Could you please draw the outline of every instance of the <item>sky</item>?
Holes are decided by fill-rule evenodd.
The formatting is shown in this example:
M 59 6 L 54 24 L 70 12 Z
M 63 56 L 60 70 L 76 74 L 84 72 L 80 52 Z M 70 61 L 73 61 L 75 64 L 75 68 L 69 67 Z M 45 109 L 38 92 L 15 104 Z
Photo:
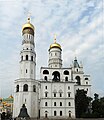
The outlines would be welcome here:
M 76 55 L 78 61 L 83 63 L 84 71 L 85 74 L 90 74 L 91 76 L 92 94 L 97 92 L 100 96 L 104 96 L 104 76 L 103 78 L 104 72 L 104 9 L 103 11 L 104 5 L 104 0 L 0 0 L 0 24 L 1 22 L 0 29 L 0 97 L 7 97 L 13 94 L 14 84 L 15 79 L 19 78 L 19 70 L 20 52 L 22 48 L 22 25 L 26 23 L 27 19 L 28 13 L 31 13 L 31 22 L 35 28 L 35 40 L 36 62 L 36 68 L 37 78 L 39 81 L 40 66 L 48 66 L 48 51 L 50 44 L 52 44 L 54 40 L 54 33 L 57 37 L 57 42 L 61 45 L 62 51 L 63 67 L 69 67 L 73 60 Z

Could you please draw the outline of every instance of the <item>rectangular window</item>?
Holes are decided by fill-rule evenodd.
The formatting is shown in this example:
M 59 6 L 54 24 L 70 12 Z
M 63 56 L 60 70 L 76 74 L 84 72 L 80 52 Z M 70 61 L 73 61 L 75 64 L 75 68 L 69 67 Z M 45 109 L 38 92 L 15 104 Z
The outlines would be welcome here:
M 54 102 L 54 106 L 56 106 L 56 102 Z
M 47 102 L 45 102 L 45 106 L 47 106 Z
M 62 106 L 62 102 L 60 102 L 60 106 Z
M 62 97 L 62 93 L 60 93 L 60 97 Z
M 62 116 L 62 111 L 60 111 L 60 116 Z
M 47 86 L 45 86 L 45 89 L 47 89 Z
M 54 116 L 58 115 L 57 114 L 55 110 L 54 112 Z
M 54 93 L 54 97 L 56 97 L 56 93 Z
M 68 90 L 70 90 L 70 86 L 68 86 Z
M 45 93 L 45 97 L 47 97 L 47 93 Z
M 69 101 L 68 106 L 71 106 L 71 103 Z
M 70 93 L 68 93 L 68 97 L 70 97 Z

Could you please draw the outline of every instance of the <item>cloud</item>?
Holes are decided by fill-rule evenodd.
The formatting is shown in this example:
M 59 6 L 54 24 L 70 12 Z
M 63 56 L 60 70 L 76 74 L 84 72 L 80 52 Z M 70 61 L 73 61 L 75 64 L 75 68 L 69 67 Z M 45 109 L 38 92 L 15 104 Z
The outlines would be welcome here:
M 51 0 L 53 1 L 47 0 L 20 0 L 16 1 L 10 0 L 8 1 L 2 1 L 0 4 L 0 19 L 1 23 L 0 32 L 0 56 L 1 54 L 0 61 L 0 85 L 2 96 L 8 96 L 13 90 L 13 81 L 18 77 L 19 71 L 19 57 L 20 59 L 19 53 L 22 47 L 21 43 L 22 39 L 21 33 L 22 25 L 26 22 L 28 11 L 31 13 L 31 21 L 35 27 L 35 36 L 36 48 L 35 48 L 37 56 L 37 80 L 40 76 L 39 74 L 40 70 L 39 70 L 41 66 L 48 66 L 48 50 L 51 43 L 53 43 L 54 34 L 57 34 L 57 42 L 61 44 L 62 48 L 63 62 L 63 66 L 69 67 L 73 60 L 75 55 L 75 50 L 78 57 L 78 60 L 83 62 L 85 72 L 90 74 L 92 78 L 92 83 L 93 83 L 92 87 L 94 91 L 102 91 L 103 89 L 102 82 L 103 84 L 103 68 L 104 64 L 103 60 L 104 56 L 103 29 L 103 20 L 102 5 L 102 1 L 94 0 L 71 0 L 73 1 L 65 0 L 67 1 L 61 0 Z M 41 61 L 42 57 L 45 59 Z M 12 90 L 10 89 L 12 85 Z M 8 89 L 8 93 L 6 92 Z M 43 54 L 40 53 L 43 52 Z

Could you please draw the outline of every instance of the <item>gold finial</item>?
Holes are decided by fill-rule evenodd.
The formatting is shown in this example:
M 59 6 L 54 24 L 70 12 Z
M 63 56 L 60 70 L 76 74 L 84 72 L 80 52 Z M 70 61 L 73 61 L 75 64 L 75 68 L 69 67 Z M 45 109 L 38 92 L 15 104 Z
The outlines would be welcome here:
M 30 23 L 30 18 L 31 14 L 32 13 L 28 12 L 28 23 Z
M 56 43 L 56 34 L 54 34 L 54 43 Z

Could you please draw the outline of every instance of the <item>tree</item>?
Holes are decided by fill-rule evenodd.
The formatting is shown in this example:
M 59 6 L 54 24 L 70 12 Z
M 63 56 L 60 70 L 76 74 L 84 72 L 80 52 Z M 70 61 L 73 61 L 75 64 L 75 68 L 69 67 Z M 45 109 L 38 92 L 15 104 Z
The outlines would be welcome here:
M 89 108 L 90 103 L 92 99 L 93 98 L 88 97 L 87 95 L 87 91 L 84 91 L 84 89 L 80 90 L 78 89 L 76 92 L 75 99 L 75 103 L 76 117 L 79 118 L 84 117 L 84 115 L 90 111 Z
M 95 118 L 102 118 L 103 117 L 104 119 L 104 97 L 103 97 L 99 99 L 99 95 L 95 93 L 94 96 L 94 101 L 92 103 L 92 109 L 93 113 L 92 111 L 92 116 Z

